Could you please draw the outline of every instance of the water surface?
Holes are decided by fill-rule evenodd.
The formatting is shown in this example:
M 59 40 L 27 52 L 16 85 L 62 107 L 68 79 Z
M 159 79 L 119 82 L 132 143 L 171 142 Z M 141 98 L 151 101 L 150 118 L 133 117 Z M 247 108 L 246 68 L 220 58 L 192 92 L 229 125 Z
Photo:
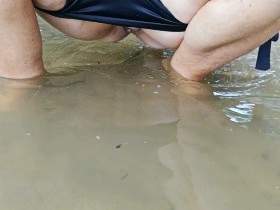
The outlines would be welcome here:
M 280 206 L 280 79 L 280 44 L 274 46 L 272 71 L 264 73 L 254 71 L 255 52 L 236 61 L 208 77 L 203 84 L 180 81 L 163 70 L 162 60 L 164 56 L 162 52 L 145 49 L 132 38 L 115 45 L 96 42 L 81 42 L 67 38 L 43 24 L 42 29 L 45 46 L 44 57 L 48 74 L 42 79 L 21 82 L 1 80 L 0 102 L 0 209 L 25 210 L 159 210 L 279 210 Z

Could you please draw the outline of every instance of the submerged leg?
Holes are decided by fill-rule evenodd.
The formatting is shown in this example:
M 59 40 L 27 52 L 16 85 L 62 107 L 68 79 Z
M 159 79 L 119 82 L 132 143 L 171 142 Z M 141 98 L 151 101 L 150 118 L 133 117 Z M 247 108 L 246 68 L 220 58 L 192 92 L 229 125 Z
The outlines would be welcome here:
M 186 32 L 184 40 L 173 58 L 172 63 L 173 68 L 187 79 L 196 80 L 201 80 L 204 76 L 227 63 L 259 46 L 263 43 L 268 40 L 280 30 L 280 2 L 277 0 L 245 0 L 241 1 L 231 0 L 213 0 L 204 6 L 193 19 Z
M 25 79 L 39 76 L 43 73 L 42 48 L 41 38 L 33 5 L 31 0 L 0 0 L 0 24 L 1 28 L 0 35 L 0 77 L 15 79 Z

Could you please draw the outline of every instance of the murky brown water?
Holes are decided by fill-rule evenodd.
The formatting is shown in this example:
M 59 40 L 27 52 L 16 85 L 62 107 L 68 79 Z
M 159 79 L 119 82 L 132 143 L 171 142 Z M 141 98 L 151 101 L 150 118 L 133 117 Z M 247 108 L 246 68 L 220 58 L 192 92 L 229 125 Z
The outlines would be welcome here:
M 250 68 L 255 63 L 254 54 L 243 58 L 210 76 L 204 84 L 177 81 L 169 77 L 162 69 L 162 53 L 143 48 L 132 39 L 118 44 L 85 43 L 68 39 L 44 26 L 42 27 L 45 43 L 45 60 L 50 74 L 39 81 L 0 81 L 0 106 L 0 209 L 15 210 L 162 210 L 280 210 L 280 204 L 280 67 L 280 45 L 275 45 L 273 61 L 274 72 L 258 74 Z

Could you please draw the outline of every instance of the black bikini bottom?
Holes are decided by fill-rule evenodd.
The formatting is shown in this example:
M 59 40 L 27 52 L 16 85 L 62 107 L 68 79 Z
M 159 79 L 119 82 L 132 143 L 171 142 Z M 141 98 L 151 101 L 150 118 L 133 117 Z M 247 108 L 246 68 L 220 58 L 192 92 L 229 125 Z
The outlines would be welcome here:
M 38 8 L 40 10 L 47 13 L 57 17 L 91 21 L 115 25 L 130 27 L 151 29 L 165 31 L 185 31 L 187 27 L 187 24 L 181 22 L 174 17 L 171 13 L 163 4 L 160 0 L 68 0 L 65 6 L 61 10 L 55 11 L 50 11 Z

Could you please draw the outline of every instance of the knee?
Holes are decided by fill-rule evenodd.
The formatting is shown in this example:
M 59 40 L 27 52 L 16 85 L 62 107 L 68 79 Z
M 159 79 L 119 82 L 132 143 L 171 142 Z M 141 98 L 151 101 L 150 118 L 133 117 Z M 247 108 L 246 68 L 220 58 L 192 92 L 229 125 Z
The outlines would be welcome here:
M 185 34 L 185 40 L 188 40 L 190 46 L 199 50 L 209 51 L 224 45 L 231 43 L 249 36 L 259 31 L 263 31 L 267 27 L 273 24 L 280 16 L 280 1 L 268 0 L 269 1 L 255 0 L 242 1 L 228 0 L 217 0 L 213 1 L 209 1 L 196 15 L 191 22 Z
M 66 0 L 33 0 L 34 4 L 38 7 L 43 9 L 55 11 L 61 9 L 65 6 L 66 2 Z

